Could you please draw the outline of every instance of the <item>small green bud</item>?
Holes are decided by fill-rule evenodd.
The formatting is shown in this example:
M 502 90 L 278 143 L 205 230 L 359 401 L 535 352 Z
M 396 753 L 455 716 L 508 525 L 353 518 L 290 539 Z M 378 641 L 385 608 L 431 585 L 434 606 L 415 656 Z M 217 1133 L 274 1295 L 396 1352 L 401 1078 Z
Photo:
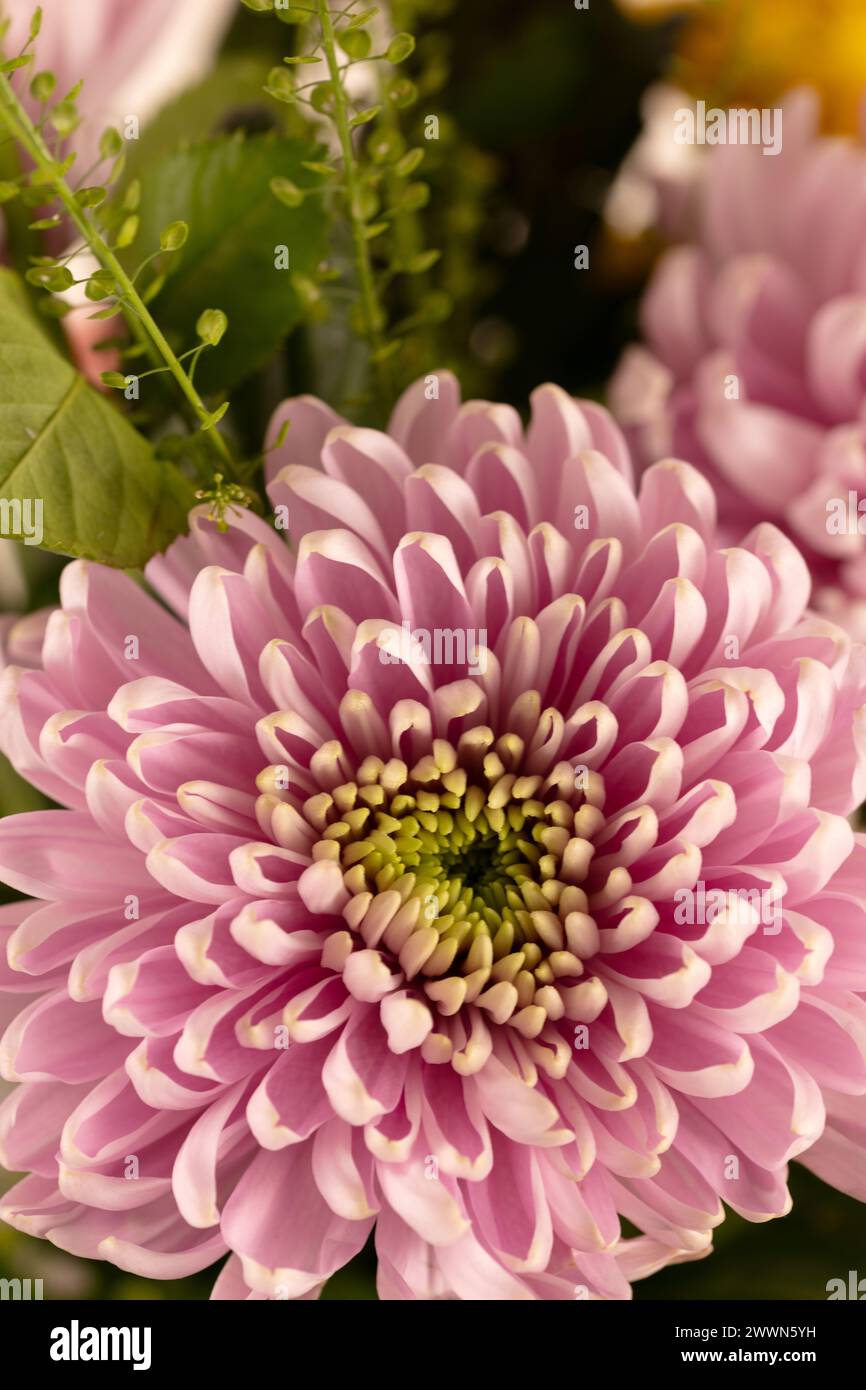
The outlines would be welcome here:
M 221 420 L 228 410 L 230 402 L 226 401 L 215 411 L 210 414 L 201 426 L 201 430 L 208 430 L 214 427 Z
M 331 106 L 333 102 L 333 88 L 330 80 L 317 85 L 312 91 L 310 97 L 311 104 L 316 111 L 320 113 L 325 113 Z
M 284 177 L 278 176 L 271 179 L 270 184 L 271 191 L 276 198 L 287 207 L 297 208 L 304 202 L 305 193 L 293 181 Z
M 142 294 L 142 299 L 145 304 L 149 304 L 161 291 L 167 279 L 167 275 L 157 275 L 146 288 Z
M 107 195 L 106 189 L 100 186 L 93 186 L 84 188 L 78 190 L 75 195 L 77 203 L 84 208 L 95 208 L 101 206 Z
M 430 196 L 430 187 L 424 182 L 415 182 L 408 185 L 399 199 L 397 206 L 401 211 L 412 212 L 420 210 L 428 204 Z
M 415 50 L 416 42 L 410 33 L 398 33 L 390 42 L 385 54 L 387 61 L 393 64 L 399 64 L 406 60 Z
M 370 35 L 365 29 L 358 27 L 353 27 L 345 30 L 337 35 L 337 40 L 341 48 L 352 61 L 359 61 L 368 57 L 372 47 L 372 41 Z
M 104 159 L 113 158 L 119 154 L 123 147 L 122 137 L 115 127 L 108 127 L 102 133 L 99 144 L 99 154 Z
M 414 148 L 406 153 L 395 165 L 395 172 L 402 177 L 409 177 L 419 166 L 422 162 L 425 156 L 425 151 L 421 148 Z
M 160 246 L 162 250 L 172 252 L 181 248 L 188 239 L 189 231 L 188 223 L 182 221 L 175 221 L 166 226 L 160 234 Z
M 379 7 L 372 7 L 351 18 L 344 31 L 365 25 L 379 14 Z
M 309 10 L 303 9 L 296 7 L 289 7 L 276 9 L 276 16 L 283 22 L 289 25 L 300 26 L 306 24 L 311 17 Z
M 41 103 L 47 102 L 51 97 L 56 87 L 57 80 L 55 74 L 49 71 L 43 71 L 36 74 L 30 84 L 30 93 L 32 98 Z
M 374 161 L 379 164 L 394 163 L 401 155 L 405 147 L 405 142 L 399 131 L 391 129 L 383 129 L 376 132 L 370 141 L 368 148 Z
M 417 100 L 418 92 L 416 85 L 407 79 L 403 79 L 392 84 L 389 89 L 388 96 L 392 104 L 400 110 L 411 105 Z
M 113 278 L 108 271 L 98 270 L 91 276 L 85 288 L 85 296 L 93 302 L 99 302 L 105 299 L 115 292 L 115 284 Z
M 382 109 L 380 105 L 364 109 L 354 116 L 349 123 L 351 128 L 356 128 L 370 122 L 375 119 Z
M 295 101 L 294 83 L 291 73 L 283 67 L 273 67 L 270 71 L 264 87 L 264 91 L 280 102 L 290 103 Z
M 66 100 L 58 103 L 52 110 L 50 116 L 50 124 L 59 135 L 64 138 L 71 134 L 76 128 L 79 122 L 78 112 L 74 102 Z
M 224 312 L 218 309 L 208 309 L 203 312 L 197 321 L 196 330 L 200 339 L 208 345 L 214 347 L 218 345 L 228 328 L 228 319 Z
M 114 389 L 125 390 L 127 385 L 127 381 L 124 375 L 116 371 L 105 371 L 100 374 L 100 379 L 104 385 Z
M 50 267 L 35 267 L 27 271 L 25 277 L 28 283 L 55 293 L 67 290 L 74 284 L 74 278 L 70 270 L 64 266 L 55 265 Z
M 400 268 L 405 274 L 416 275 L 425 273 L 437 263 L 441 256 L 441 250 L 429 250 L 417 254 L 402 264 Z
M 117 235 L 115 246 L 119 249 L 125 249 L 133 244 L 137 235 L 139 227 L 139 219 L 137 215 L 131 215 L 124 220 Z

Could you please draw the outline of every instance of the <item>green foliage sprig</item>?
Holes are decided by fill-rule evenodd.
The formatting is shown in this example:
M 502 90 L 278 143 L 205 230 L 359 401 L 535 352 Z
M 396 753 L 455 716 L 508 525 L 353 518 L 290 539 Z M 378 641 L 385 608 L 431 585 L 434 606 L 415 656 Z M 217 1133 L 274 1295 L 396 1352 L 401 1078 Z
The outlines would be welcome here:
M 41 26 L 41 10 L 36 9 L 24 51 L 0 64 L 0 119 L 33 166 L 3 187 L 5 201 L 20 196 L 26 205 L 48 210 L 29 226 L 31 231 L 54 232 L 67 218 L 98 262 L 99 269 L 83 278 L 86 296 L 95 303 L 110 301 L 107 306 L 96 310 L 91 317 L 107 319 L 123 313 L 140 353 L 146 354 L 155 365 L 141 376 L 168 372 L 178 386 L 185 404 L 200 429 L 206 432 L 221 468 L 234 479 L 239 474 L 226 438 L 216 427 L 228 408 L 227 401 L 211 412 L 194 384 L 195 367 L 202 352 L 219 341 L 227 325 L 219 318 L 209 318 L 196 346 L 177 355 L 147 305 L 165 282 L 161 268 L 143 293 L 136 282 L 156 259 L 161 265 L 184 245 L 189 228 L 177 221 L 162 229 L 159 246 L 130 275 L 119 255 L 137 240 L 140 187 L 133 181 L 118 205 L 107 205 L 109 187 L 119 179 L 123 167 L 122 136 L 111 127 L 101 135 L 98 166 L 111 161 L 109 173 L 100 184 L 87 183 L 95 169 L 88 170 L 77 184 L 69 182 L 76 155 L 62 156 L 62 146 L 79 124 L 76 102 L 81 83 L 58 102 L 52 100 L 57 83 L 52 72 L 37 73 L 30 83 L 30 93 L 42 104 L 38 121 L 32 120 L 13 85 L 15 74 L 34 63 L 33 47 Z M 55 297 L 78 283 L 70 266 L 80 247 L 63 254 L 32 256 L 27 280 Z M 127 377 L 120 372 L 103 373 L 104 383 L 119 390 L 127 386 Z M 69 310 L 64 300 L 51 300 L 53 311 L 60 316 Z M 216 322 L 222 329 L 215 337 Z M 55 149 L 47 142 L 52 135 Z
M 425 246 L 416 214 L 426 203 L 430 190 L 414 176 L 426 156 L 423 146 L 410 147 L 401 128 L 402 116 L 416 103 L 419 91 L 412 80 L 394 71 L 415 52 L 414 35 L 402 31 L 383 41 L 375 52 L 372 28 L 380 9 L 354 1 L 335 9 L 324 0 L 277 9 L 278 17 L 301 30 L 300 51 L 285 56 L 283 66 L 271 70 L 264 89 L 276 100 L 304 107 L 311 119 L 330 123 L 335 154 L 308 166 L 322 178 L 318 190 L 305 191 L 279 180 L 272 183 L 273 194 L 290 208 L 315 192 L 339 201 L 352 246 L 352 285 L 339 286 L 332 271 L 308 286 L 310 306 L 322 316 L 321 297 L 351 295 L 349 326 L 367 345 L 379 415 L 386 413 L 396 393 L 393 364 L 406 333 L 423 323 L 439 321 L 449 313 L 443 296 L 415 297 L 412 315 L 394 323 L 389 314 L 393 282 L 399 277 L 423 277 L 439 260 L 439 251 Z M 379 100 L 365 106 L 349 92 L 348 74 L 357 64 L 378 64 L 381 73 Z M 308 65 L 325 63 L 327 77 L 305 82 L 301 80 Z M 250 9 L 261 12 L 275 10 L 275 0 L 243 0 Z

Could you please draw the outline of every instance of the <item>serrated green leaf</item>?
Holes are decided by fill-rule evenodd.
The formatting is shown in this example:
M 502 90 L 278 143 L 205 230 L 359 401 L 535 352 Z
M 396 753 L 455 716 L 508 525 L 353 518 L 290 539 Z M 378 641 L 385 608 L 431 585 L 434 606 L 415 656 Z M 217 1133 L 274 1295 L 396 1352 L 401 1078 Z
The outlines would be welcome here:
M 150 444 L 133 428 L 113 404 L 93 389 L 56 349 L 31 312 L 22 282 L 9 270 L 0 270 L 0 500 L 42 502 L 42 548 L 126 568 L 139 567 L 186 528 L 187 511 L 193 503 L 192 488 L 175 467 L 156 457 Z
M 196 384 L 206 394 L 231 388 L 267 360 L 302 317 L 302 307 L 288 272 L 311 273 L 326 253 L 326 213 L 321 198 L 306 198 L 300 207 L 285 207 L 271 193 L 272 180 L 284 179 L 303 189 L 317 186 L 317 178 L 302 166 L 322 155 L 319 146 L 266 134 L 243 139 L 238 136 L 223 137 L 179 151 L 149 167 L 143 183 L 139 245 L 158 245 L 160 229 L 175 219 L 189 223 L 190 238 L 173 259 L 165 288 L 156 300 L 155 315 L 162 328 L 184 349 L 196 342 L 196 323 L 204 311 L 217 303 L 230 320 L 231 330 L 217 347 L 203 355 L 196 370 Z M 288 248 L 289 268 L 277 265 L 279 247 Z

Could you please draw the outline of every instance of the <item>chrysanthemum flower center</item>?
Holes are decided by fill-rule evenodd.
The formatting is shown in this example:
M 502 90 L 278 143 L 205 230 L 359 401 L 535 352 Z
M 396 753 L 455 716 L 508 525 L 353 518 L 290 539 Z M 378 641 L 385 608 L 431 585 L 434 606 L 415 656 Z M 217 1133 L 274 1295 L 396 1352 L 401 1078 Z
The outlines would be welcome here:
M 350 899 L 342 914 L 355 935 L 325 948 L 329 964 L 344 966 L 353 950 L 381 952 L 399 974 L 447 1016 L 470 1002 L 489 1009 L 496 1022 L 515 1021 L 528 1036 L 536 1035 L 549 1017 L 560 1018 L 567 1012 L 568 994 L 584 973 L 583 961 L 598 945 L 584 884 L 594 851 L 592 840 L 605 818 L 589 796 L 601 797 L 600 778 L 585 787 L 571 763 L 561 762 L 544 775 L 528 772 L 525 742 L 512 732 L 498 738 L 485 726 L 463 736 L 456 747 L 441 739 L 411 768 L 400 759 L 365 758 L 351 779 L 306 800 L 302 810 L 318 834 L 311 857 L 335 863 Z

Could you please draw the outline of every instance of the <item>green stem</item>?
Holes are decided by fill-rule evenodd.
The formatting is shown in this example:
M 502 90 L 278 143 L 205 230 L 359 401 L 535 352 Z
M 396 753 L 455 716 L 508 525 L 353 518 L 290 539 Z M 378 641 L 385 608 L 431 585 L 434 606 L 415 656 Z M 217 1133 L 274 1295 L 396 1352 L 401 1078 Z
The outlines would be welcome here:
M 51 190 L 101 265 L 112 277 L 119 291 L 118 297 L 134 336 L 157 354 L 172 374 L 198 421 L 204 426 L 210 420 L 210 413 L 124 268 L 92 220 L 86 217 L 64 177 L 52 174 L 43 186 Z M 14 139 L 24 148 L 38 169 L 45 173 L 57 162 L 15 93 L 7 76 L 0 74 L 0 114 Z M 234 477 L 236 469 L 228 444 L 215 426 L 207 431 L 223 464 Z
M 345 197 L 357 268 L 363 331 L 371 352 L 378 390 L 383 408 L 390 406 L 390 367 L 382 355 L 384 340 L 382 329 L 383 317 L 376 290 L 369 244 L 365 234 L 365 223 L 360 211 L 362 185 L 354 153 L 348 105 L 338 59 L 332 17 L 326 0 L 316 0 L 322 36 L 322 47 L 329 71 L 334 100 L 334 122 L 342 154 L 344 169 Z

